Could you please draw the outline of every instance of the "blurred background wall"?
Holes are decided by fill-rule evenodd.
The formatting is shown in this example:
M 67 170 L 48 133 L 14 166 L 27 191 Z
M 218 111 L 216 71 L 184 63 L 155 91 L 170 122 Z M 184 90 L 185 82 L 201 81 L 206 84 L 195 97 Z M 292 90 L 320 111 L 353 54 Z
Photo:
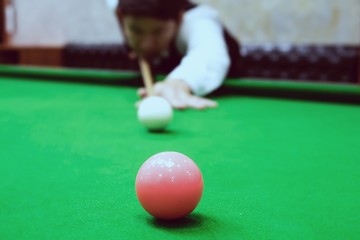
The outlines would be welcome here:
M 282 42 L 289 43 L 329 43 L 360 44 L 360 0 L 196 0 L 193 2 L 210 4 L 218 10 L 223 20 L 235 36 L 246 43 Z
M 13 0 L 16 7 L 17 26 L 17 30 L 12 42 L 15 44 L 36 45 L 55 45 L 70 42 L 97 43 L 112 43 L 122 41 L 122 37 L 120 33 L 118 24 L 116 20 L 115 15 L 105 0 Z
M 345 44 L 360 44 L 360 0 L 193 0 L 193 2 L 207 4 L 216 8 L 219 12 L 222 19 L 233 35 L 245 43 L 299 43 L 307 44 L 315 43 L 334 44 L 338 43 Z M 105 0 L 108 6 L 113 9 L 116 6 L 117 0 Z
M 360 44 L 360 0 L 195 0 L 193 2 L 209 4 L 218 10 L 222 19 L 233 34 L 244 43 L 289 43 Z M 13 40 L 14 44 L 56 44 L 66 42 L 112 43 L 122 41 L 122 37 L 113 11 L 118 1 L 116 0 L 14 0 L 17 7 L 17 22 L 18 28 Z

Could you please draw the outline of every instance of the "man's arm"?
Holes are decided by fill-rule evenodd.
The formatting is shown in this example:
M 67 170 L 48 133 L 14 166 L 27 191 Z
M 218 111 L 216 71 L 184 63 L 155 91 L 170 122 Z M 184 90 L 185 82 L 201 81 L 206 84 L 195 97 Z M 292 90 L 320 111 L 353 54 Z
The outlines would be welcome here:
M 230 66 L 230 59 L 224 37 L 222 25 L 216 11 L 209 7 L 205 6 L 200 6 L 191 10 L 185 14 L 183 23 L 178 36 L 178 47 L 186 53 L 179 66 L 174 69 L 167 77 L 167 81 L 178 80 L 184 81 L 190 88 L 194 95 L 203 96 L 215 90 L 222 84 Z
M 202 96 L 210 93 L 221 86 L 228 71 L 230 64 L 230 59 L 224 37 L 222 25 L 216 11 L 209 7 L 205 6 L 199 6 L 184 14 L 184 20 L 177 39 L 177 44 L 178 48 L 184 55 L 180 65 L 175 68 L 167 77 L 165 81 L 157 82 L 154 87 L 155 94 L 163 97 L 168 100 L 173 107 L 179 109 L 189 108 L 202 109 L 216 107 L 217 103 Z M 139 95 L 143 98 L 146 94 L 144 89 L 139 89 Z

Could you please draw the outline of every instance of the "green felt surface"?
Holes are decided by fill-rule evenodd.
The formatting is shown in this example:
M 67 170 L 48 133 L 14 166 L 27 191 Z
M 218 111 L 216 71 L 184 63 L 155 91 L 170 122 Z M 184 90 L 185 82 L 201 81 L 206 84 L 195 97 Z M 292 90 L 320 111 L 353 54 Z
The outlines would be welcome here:
M 273 239 L 357 239 L 360 235 L 360 149 L 359 145 L 360 127 L 360 107 L 356 105 L 271 98 L 254 96 L 216 95 L 220 108 L 204 111 L 176 111 L 168 132 L 160 134 L 148 133 L 137 121 L 134 103 L 137 99 L 136 88 L 131 87 L 50 81 L 39 81 L 23 77 L 0 77 L 0 239 Z M 181 152 L 192 158 L 199 166 L 203 174 L 205 186 L 203 198 L 193 214 L 182 221 L 174 223 L 157 222 L 142 209 L 135 196 L 134 183 L 137 171 L 143 162 L 153 154 L 168 150 Z M 358 88 L 347 86 L 348 90 L 332 87 L 334 91 L 356 93 Z M 251 84 L 249 79 L 241 84 Z

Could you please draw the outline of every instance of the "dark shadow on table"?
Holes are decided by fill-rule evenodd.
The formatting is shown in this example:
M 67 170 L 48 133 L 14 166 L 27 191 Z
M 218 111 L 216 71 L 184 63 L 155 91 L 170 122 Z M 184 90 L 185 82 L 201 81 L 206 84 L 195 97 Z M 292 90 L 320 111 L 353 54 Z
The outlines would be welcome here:
M 206 222 L 210 221 L 211 220 L 207 217 L 203 215 L 199 214 L 192 214 L 182 219 L 171 221 L 167 221 L 161 220 L 151 217 L 148 218 L 147 221 L 149 225 L 159 228 L 170 229 L 177 229 L 194 228 L 198 228 L 206 224 Z
M 71 83 L 77 84 L 81 83 L 85 84 L 104 85 L 119 87 L 142 87 L 143 83 L 141 77 L 127 77 L 123 78 L 121 77 L 109 79 L 102 79 L 98 77 L 82 76 L 81 74 L 70 76 L 62 76 L 61 74 L 51 73 L 28 73 L 18 72 L 20 73 L 14 72 L 0 72 L 0 76 L 5 77 L 10 77 L 15 79 L 18 78 L 25 78 L 37 81 L 53 81 Z
M 177 133 L 176 131 L 169 129 L 166 129 L 162 130 L 147 130 L 149 133 L 159 135 L 176 135 Z

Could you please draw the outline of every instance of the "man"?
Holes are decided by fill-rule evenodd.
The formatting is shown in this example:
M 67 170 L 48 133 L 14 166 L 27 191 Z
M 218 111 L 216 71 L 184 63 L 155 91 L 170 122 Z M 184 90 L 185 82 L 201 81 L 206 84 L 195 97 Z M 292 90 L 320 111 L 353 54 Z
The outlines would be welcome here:
M 235 63 L 239 53 L 239 46 L 223 28 L 216 11 L 208 6 L 196 5 L 186 0 L 120 0 L 117 9 L 117 16 L 126 40 L 129 58 L 143 58 L 149 62 L 154 72 L 166 72 L 167 76 L 164 81 L 156 82 L 154 86 L 155 94 L 164 97 L 174 108 L 181 109 L 188 108 L 203 109 L 217 106 L 216 102 L 203 97 L 221 86 L 225 78 L 230 71 L 231 65 Z M 142 87 L 138 92 L 141 97 L 146 97 L 146 92 Z

